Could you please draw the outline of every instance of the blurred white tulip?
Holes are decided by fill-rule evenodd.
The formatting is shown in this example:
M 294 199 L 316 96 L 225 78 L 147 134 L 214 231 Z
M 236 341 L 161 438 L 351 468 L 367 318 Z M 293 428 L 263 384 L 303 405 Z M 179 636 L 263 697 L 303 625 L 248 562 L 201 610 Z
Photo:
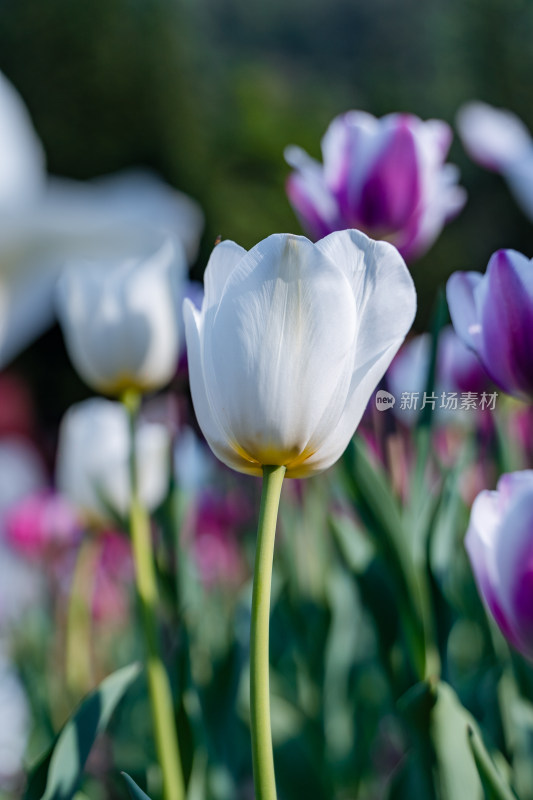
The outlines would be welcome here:
M 182 277 L 185 266 L 181 250 L 169 238 L 154 252 L 127 258 L 71 264 L 61 277 L 58 286 L 58 312 L 70 358 L 82 378 L 98 392 L 115 395 L 132 388 L 142 392 L 160 388 L 171 380 L 177 367 L 179 352 L 179 308 Z
M 59 269 L 70 259 L 114 259 L 125 254 L 131 257 L 170 237 L 174 238 L 176 249 L 183 247 L 189 260 L 194 259 L 204 218 L 196 203 L 167 185 L 152 172 L 132 170 L 86 182 L 47 178 L 42 147 L 31 123 L 23 101 L 5 78 L 0 73 L 0 369 L 49 326 L 54 318 L 54 285 Z
M 99 398 L 92 398 L 69 408 L 60 425 L 56 470 L 57 488 L 77 507 L 81 514 L 92 520 L 105 520 L 109 515 L 107 505 L 124 517 L 127 513 L 130 505 L 130 443 L 128 414 L 123 404 Z M 169 435 L 163 425 L 140 421 L 136 431 L 136 459 L 140 498 L 149 511 L 155 509 L 165 497 L 169 481 L 170 449 Z
M 26 208 L 44 189 L 46 176 L 44 151 L 31 122 L 28 112 L 20 96 L 6 78 L 0 72 L 0 215 L 21 206 Z

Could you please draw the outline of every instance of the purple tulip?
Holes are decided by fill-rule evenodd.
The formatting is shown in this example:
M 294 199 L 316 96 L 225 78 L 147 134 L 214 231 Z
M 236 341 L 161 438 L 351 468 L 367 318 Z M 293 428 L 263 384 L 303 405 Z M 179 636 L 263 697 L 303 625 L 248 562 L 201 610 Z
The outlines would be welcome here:
M 409 114 L 391 114 L 380 119 L 362 111 L 351 111 L 333 119 L 322 141 L 323 165 L 311 158 L 300 148 L 292 146 L 286 149 L 285 158 L 294 169 L 287 182 L 288 197 L 304 228 L 312 238 L 318 239 L 336 230 L 356 227 L 376 239 L 386 239 L 396 246 L 406 260 L 418 257 L 426 251 L 438 236 L 444 224 L 462 208 L 466 198 L 464 190 L 457 185 L 458 172 L 455 166 L 444 163 L 452 137 L 451 129 L 445 122 L 438 120 L 423 121 Z
M 505 474 L 500 478 L 496 491 L 482 491 L 474 501 L 465 543 L 478 588 L 485 604 L 508 641 L 528 658 L 533 660 L 533 470 Z
M 533 263 L 523 255 L 513 250 L 499 250 L 491 257 L 485 275 L 475 272 L 456 272 L 449 278 L 447 286 L 447 298 L 452 321 L 456 332 L 466 345 L 476 353 L 491 378 L 507 393 L 527 401 L 533 401 Z

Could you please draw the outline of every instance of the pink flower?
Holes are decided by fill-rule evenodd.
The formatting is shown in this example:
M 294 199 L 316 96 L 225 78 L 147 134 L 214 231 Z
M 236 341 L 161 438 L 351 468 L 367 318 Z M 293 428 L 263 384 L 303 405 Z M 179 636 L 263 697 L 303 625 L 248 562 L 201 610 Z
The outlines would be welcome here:
M 37 559 L 45 555 L 77 544 L 81 535 L 81 528 L 74 510 L 63 496 L 49 491 L 42 491 L 30 495 L 21 500 L 7 512 L 5 519 L 6 539 L 15 550 L 32 559 Z
M 130 590 L 134 576 L 134 569 L 130 543 L 124 535 L 116 532 L 108 531 L 100 536 L 101 548 L 98 557 L 94 579 L 92 601 L 93 618 L 98 621 L 121 623 L 128 617 L 129 610 Z
M 313 160 L 302 149 L 292 146 L 286 149 L 285 158 L 294 169 L 287 182 L 287 193 L 304 229 L 315 239 L 344 228 L 356 228 L 377 239 L 386 239 L 397 247 L 407 261 L 420 256 L 433 244 L 445 223 L 459 212 L 466 199 L 465 191 L 457 185 L 458 171 L 452 164 L 444 164 L 452 137 L 451 128 L 441 120 L 424 121 L 412 115 L 396 113 L 378 119 L 363 111 L 350 111 L 333 119 L 322 141 L 323 165 Z
M 230 494 L 226 496 L 206 492 L 200 499 L 193 524 L 193 533 L 192 550 L 201 581 L 208 590 L 217 585 L 234 585 L 239 583 L 243 576 L 244 564 L 238 540 L 239 527 L 250 517 L 250 509 L 244 497 Z

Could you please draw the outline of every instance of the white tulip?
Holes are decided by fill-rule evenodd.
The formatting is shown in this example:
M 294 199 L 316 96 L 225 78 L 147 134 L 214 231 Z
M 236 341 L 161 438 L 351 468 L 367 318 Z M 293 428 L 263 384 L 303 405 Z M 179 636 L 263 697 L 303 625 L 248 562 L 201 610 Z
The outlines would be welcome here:
M 42 191 L 45 181 L 45 161 L 44 152 L 22 99 L 6 78 L 0 72 L 0 213 L 30 204 Z
M 100 398 L 93 398 L 70 407 L 60 425 L 56 471 L 57 488 L 88 518 L 107 518 L 107 505 L 122 515 L 126 515 L 130 506 L 130 440 L 128 415 L 122 404 Z M 165 497 L 169 484 L 170 442 L 168 434 L 163 424 L 139 422 L 136 433 L 136 459 L 140 499 L 149 510 L 156 508 Z
M 63 274 L 58 285 L 58 311 L 70 357 L 81 377 L 96 390 L 108 394 L 118 394 L 129 388 L 146 391 L 160 388 L 171 380 L 176 370 L 179 352 L 179 304 L 180 282 L 185 266 L 181 252 L 168 238 L 158 250 L 145 256 L 136 256 L 109 262 L 99 260 L 92 263 L 73 263 Z
M 68 259 L 114 258 L 126 251 L 131 254 L 145 252 L 148 242 L 173 237 L 178 247 L 183 247 L 189 260 L 194 258 L 203 224 L 203 216 L 197 204 L 185 195 L 173 189 L 153 173 L 143 170 L 130 170 L 90 181 L 82 182 L 47 177 L 44 152 L 22 99 L 4 76 L 0 75 L 0 369 L 52 323 L 54 316 L 54 287 L 58 272 Z
M 248 252 L 229 240 L 215 247 L 205 274 L 205 296 L 201 311 L 185 300 L 185 323 L 192 396 L 199 424 L 213 452 L 226 464 L 244 473 L 260 475 L 264 465 L 286 465 L 288 477 L 303 477 L 325 470 L 339 458 L 353 435 L 371 395 L 412 324 L 417 304 L 413 282 L 402 258 L 391 244 L 373 241 L 358 231 L 335 232 L 314 244 L 303 237 L 284 234 L 271 235 Z

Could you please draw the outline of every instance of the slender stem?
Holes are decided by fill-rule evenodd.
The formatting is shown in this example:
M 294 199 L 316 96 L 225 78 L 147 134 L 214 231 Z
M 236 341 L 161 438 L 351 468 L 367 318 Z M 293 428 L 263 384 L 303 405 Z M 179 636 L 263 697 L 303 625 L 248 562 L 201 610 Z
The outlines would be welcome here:
M 259 518 L 257 544 L 254 574 L 251 620 L 250 649 L 250 693 L 252 749 L 255 795 L 256 800 L 276 800 L 276 791 L 270 717 L 269 670 L 269 624 L 272 566 L 277 517 L 282 484 L 286 469 L 284 466 L 264 466 L 263 471 L 263 485 Z
M 131 486 L 130 528 L 135 566 L 137 592 L 141 607 L 144 635 L 147 651 L 146 669 L 154 730 L 156 749 L 163 776 L 163 792 L 166 800 L 183 800 L 185 796 L 184 784 L 173 707 L 173 700 L 168 676 L 160 655 L 157 622 L 158 593 L 149 517 L 139 498 L 135 449 L 135 425 L 139 403 L 138 395 L 126 394 L 123 401 L 129 413 L 131 433 L 131 455 L 130 464 Z
M 72 581 L 67 614 L 66 635 L 66 686 L 77 701 L 92 688 L 91 632 L 92 624 L 92 596 L 94 585 L 95 569 L 98 556 L 98 544 L 88 534 L 80 545 Z

